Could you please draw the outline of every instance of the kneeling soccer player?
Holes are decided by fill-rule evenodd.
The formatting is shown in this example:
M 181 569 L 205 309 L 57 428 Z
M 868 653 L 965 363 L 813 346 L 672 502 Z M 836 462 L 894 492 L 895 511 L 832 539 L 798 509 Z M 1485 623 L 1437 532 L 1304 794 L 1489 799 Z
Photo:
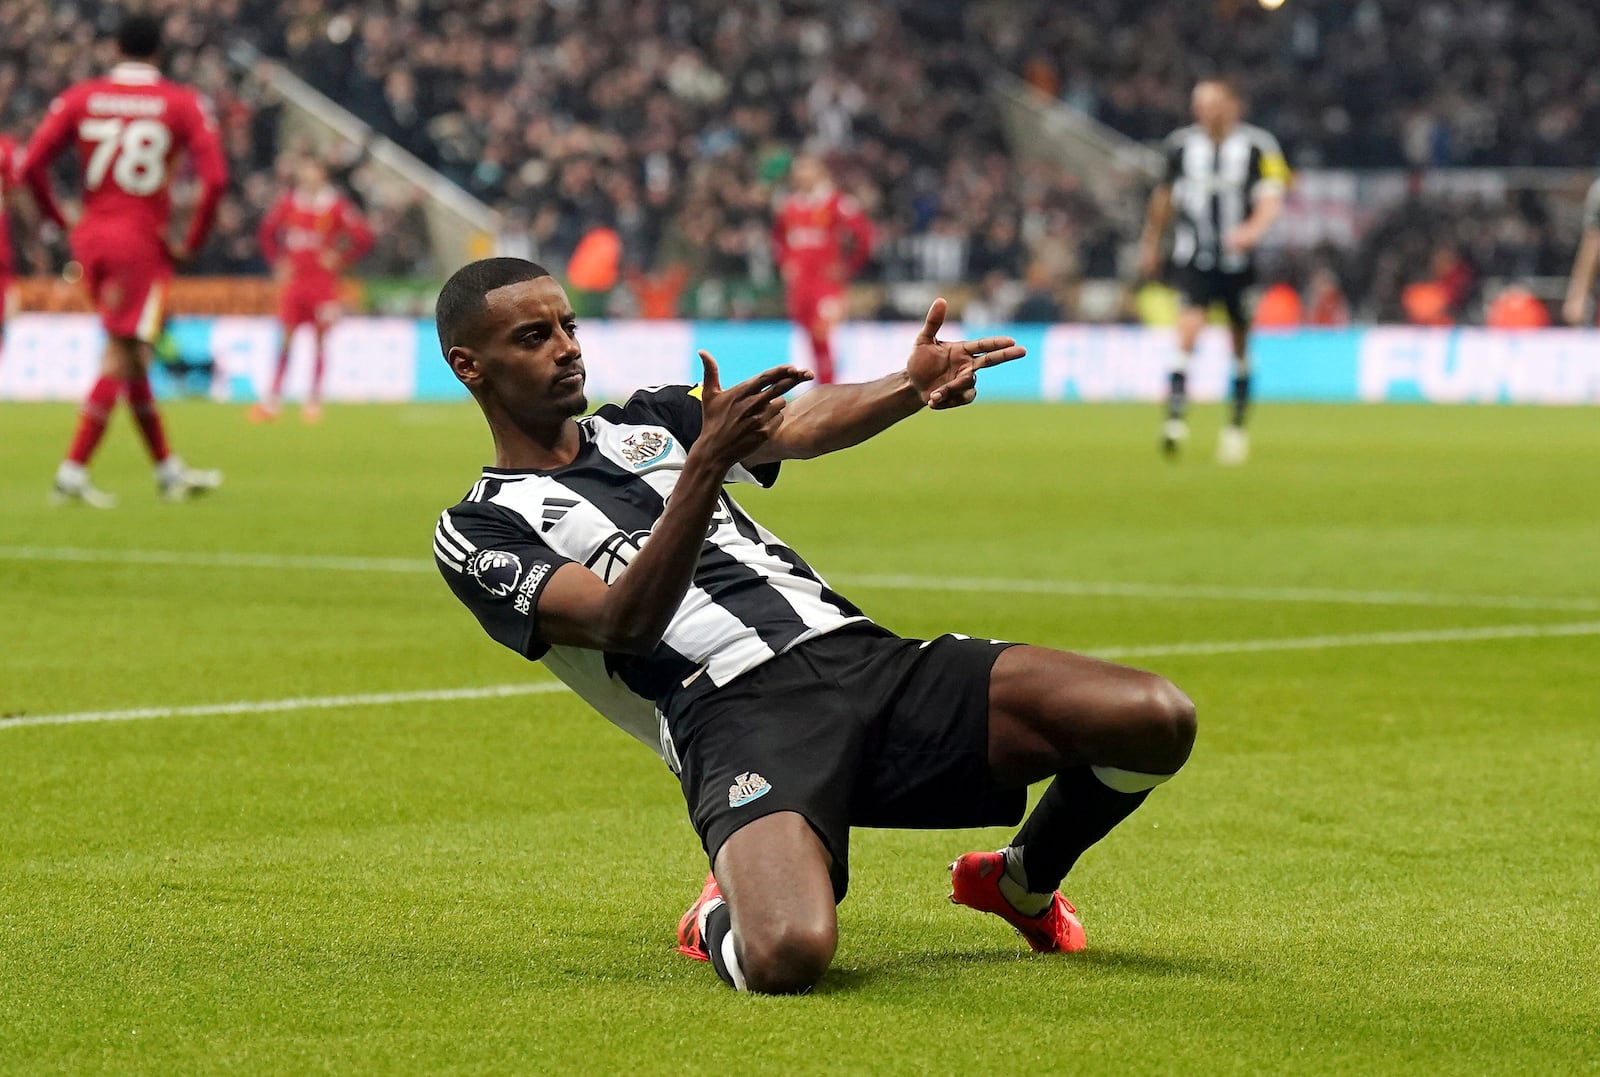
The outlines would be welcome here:
M 862 442 L 920 410 L 959 407 L 975 398 L 977 371 L 1025 354 L 1010 338 L 938 342 L 946 304 L 936 300 L 901 372 L 872 383 L 818 387 L 786 406 L 783 395 L 811 375 L 784 365 L 724 390 L 706 352 L 702 385 L 647 388 L 586 418 L 585 368 L 569 298 L 543 268 L 517 258 L 470 263 L 449 279 L 438 301 L 438 329 L 445 358 L 486 414 L 497 460 L 438 521 L 432 548 L 444 579 L 495 640 L 547 666 L 606 717 L 659 750 L 678 777 L 714 872 L 678 927 L 679 950 L 707 961 L 735 988 L 772 993 L 805 992 L 825 974 L 837 944 L 836 904 L 846 893 L 851 826 L 938 828 L 1017 823 L 1030 783 L 1054 780 L 1008 849 L 964 854 L 952 866 L 952 901 L 1003 917 L 1038 951 L 1081 951 L 1085 931 L 1057 887 L 1074 862 L 1186 762 L 1195 734 L 1194 707 L 1183 693 L 1158 676 L 1064 652 L 957 635 L 905 640 L 874 624 L 724 492 L 725 482 L 772 484 L 782 460 L 812 458 Z

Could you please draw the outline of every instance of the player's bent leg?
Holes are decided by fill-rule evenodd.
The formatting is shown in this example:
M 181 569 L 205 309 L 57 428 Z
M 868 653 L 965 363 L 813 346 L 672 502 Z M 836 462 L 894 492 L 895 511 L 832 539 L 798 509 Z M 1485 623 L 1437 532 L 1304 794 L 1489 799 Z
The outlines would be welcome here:
M 1058 892 L 1062 880 L 1081 855 L 1136 809 L 1154 787 L 1168 780 L 1187 761 L 1197 725 L 1192 701 L 1163 677 L 1092 658 L 1044 648 L 1019 646 L 1008 649 L 995 662 L 989 689 L 989 763 L 994 779 L 1004 784 L 1028 784 L 1054 774 L 1055 778 L 1008 848 L 996 853 L 969 853 L 952 864 L 952 901 L 999 915 L 1011 923 L 1036 951 L 1075 951 L 1087 946 L 1075 909 Z
M 796 812 L 777 812 L 759 818 L 735 831 L 717 851 L 713 871 L 727 904 L 728 923 L 723 927 L 714 913 L 704 935 L 704 944 L 720 974 L 737 988 L 768 994 L 795 994 L 812 989 L 830 965 L 837 946 L 837 924 L 834 891 L 829 872 L 830 858 L 825 846 L 805 818 Z
M 1187 696 L 1167 679 L 1151 673 L 1081 655 L 1041 647 L 1016 646 L 999 655 L 990 678 L 989 764 L 997 779 L 1008 784 L 1031 784 L 1079 764 L 1170 776 L 1188 759 L 1196 731 L 1195 708 Z

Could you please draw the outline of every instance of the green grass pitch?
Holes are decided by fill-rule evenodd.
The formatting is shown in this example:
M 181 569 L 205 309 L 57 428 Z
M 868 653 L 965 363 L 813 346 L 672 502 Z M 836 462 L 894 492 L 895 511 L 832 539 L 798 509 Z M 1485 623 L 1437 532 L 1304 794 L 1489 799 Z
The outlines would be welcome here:
M 960 413 L 919 416 L 865 448 L 788 469 L 777 488 L 740 499 L 881 622 L 907 635 L 955 630 L 1138 658 L 1186 688 L 1199 704 L 1201 739 L 1188 769 L 1081 863 L 1066 885 L 1090 932 L 1086 956 L 1037 958 L 999 921 L 947 904 L 946 862 L 961 851 L 1002 845 L 1006 832 L 857 832 L 837 966 L 810 998 L 739 997 L 671 949 L 674 924 L 706 870 L 672 778 L 653 757 L 565 694 L 0 726 L 0 1072 L 219 1072 L 1575 1073 L 1600 1067 L 1600 411 L 1262 406 L 1250 465 L 1225 471 L 1209 461 L 1216 409 L 1202 410 L 1190 459 L 1172 467 L 1157 459 L 1153 408 L 981 405 Z M 195 506 L 158 505 L 125 415 L 117 418 L 96 477 L 124 499 L 115 512 L 47 508 L 44 493 L 74 413 L 61 405 L 0 407 L 0 716 L 25 717 L 519 684 L 547 677 L 484 638 L 426 561 L 434 516 L 472 483 L 488 441 L 470 406 L 333 408 L 321 426 L 250 427 L 238 408 L 186 403 L 169 411 L 176 444 L 199 464 L 227 469 L 225 489 Z

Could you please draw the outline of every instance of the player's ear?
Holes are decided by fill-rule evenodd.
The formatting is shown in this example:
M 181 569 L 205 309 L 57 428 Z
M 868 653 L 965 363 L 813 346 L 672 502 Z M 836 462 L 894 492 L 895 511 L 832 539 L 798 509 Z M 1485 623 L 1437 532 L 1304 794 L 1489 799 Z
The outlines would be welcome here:
M 482 379 L 482 371 L 476 354 L 472 349 L 457 345 L 450 348 L 445 357 L 448 364 L 459 381 L 469 387 L 480 384 Z

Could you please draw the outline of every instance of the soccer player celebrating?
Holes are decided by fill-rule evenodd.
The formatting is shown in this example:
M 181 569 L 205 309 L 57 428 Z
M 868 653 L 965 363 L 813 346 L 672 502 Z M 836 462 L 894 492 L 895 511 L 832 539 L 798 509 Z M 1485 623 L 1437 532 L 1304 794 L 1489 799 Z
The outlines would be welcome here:
M 819 387 L 786 406 L 782 395 L 811 376 L 784 365 L 724 390 L 708 353 L 701 385 L 652 387 L 586 417 L 585 364 L 569 299 L 543 268 L 517 258 L 470 263 L 451 277 L 438 298 L 437 325 L 445 358 L 486 415 L 497 459 L 438 521 L 432 544 L 439 572 L 494 640 L 547 666 L 603 715 L 657 750 L 677 776 L 714 872 L 678 927 L 679 950 L 711 965 L 733 987 L 768 993 L 803 992 L 820 980 L 838 942 L 835 907 L 846 891 L 851 827 L 936 828 L 1013 824 L 1023 817 L 1029 783 L 1054 779 L 1007 849 L 964 854 L 952 866 L 952 900 L 1006 919 L 1037 952 L 1085 948 L 1084 927 L 1057 888 L 1076 860 L 1185 763 L 1196 731 L 1193 706 L 1184 694 L 1159 676 L 1060 651 L 951 634 L 926 641 L 902 639 L 873 623 L 725 492 L 725 483 L 773 484 L 782 462 L 848 449 L 921 411 L 958 407 L 974 400 L 979 371 L 1025 354 L 1009 337 L 940 342 L 945 301 L 936 300 L 901 372 L 870 383 Z
M 261 223 L 257 237 L 263 259 L 273 266 L 280 285 L 279 316 L 284 332 L 270 392 L 250 413 L 252 421 L 269 421 L 277 417 L 294 332 L 301 326 L 310 326 L 314 341 L 314 364 L 311 384 L 301 415 L 307 423 L 319 420 L 327 331 L 339 315 L 339 276 L 370 249 L 374 236 L 357 208 L 330 185 L 325 165 L 309 155 L 298 163 L 293 190 L 278 198 Z
M 825 163 L 817 156 L 799 155 L 790 166 L 791 192 L 779 204 L 772 234 L 774 256 L 783 277 L 789 318 L 807 333 L 812 349 L 818 383 L 827 384 L 835 380 L 831 333 L 844 314 L 846 284 L 862 269 L 871 253 L 872 227 L 854 200 L 833 188 Z
M 194 90 L 163 79 L 155 64 L 161 43 L 160 22 L 138 14 L 122 21 L 117 40 L 122 59 L 108 75 L 71 86 L 52 102 L 48 115 L 25 149 L 20 172 L 46 218 L 71 231 L 71 246 L 108 337 L 101 371 L 84 404 L 78 429 L 55 480 L 54 499 L 110 508 L 115 499 L 92 486 L 86 470 L 118 398 L 125 395 L 155 466 L 158 489 L 164 500 L 182 500 L 220 485 L 220 472 L 191 469 L 170 451 L 148 379 L 150 347 L 160 334 L 164 320 L 163 299 L 176 263 L 189 259 L 204 240 L 227 180 L 226 166 L 208 108 Z M 177 243 L 167 237 L 171 213 L 170 188 L 179 151 L 189 154 L 202 188 L 185 238 Z M 83 209 L 75 224 L 69 224 L 50 189 L 49 165 L 75 140 L 82 169 Z
M 1593 290 L 1597 266 L 1600 266 L 1600 180 L 1596 180 L 1589 189 L 1584 203 L 1582 219 L 1582 237 L 1575 259 L 1563 308 L 1563 317 L 1569 325 L 1577 326 L 1586 323 L 1589 301 Z
M 1242 104 L 1236 89 L 1225 79 L 1208 79 L 1197 84 L 1191 100 L 1196 124 L 1175 131 L 1165 142 L 1165 174 L 1151 195 L 1141 242 L 1141 271 L 1147 278 L 1157 274 L 1161 239 L 1176 206 L 1177 224 L 1172 254 L 1182 306 L 1177 326 L 1178 354 L 1170 378 L 1167 417 L 1162 430 L 1162 448 L 1169 457 L 1175 457 L 1188 433 L 1185 417 L 1188 368 L 1209 308 L 1220 303 L 1226 312 L 1233 339 L 1232 411 L 1218 444 L 1217 457 L 1222 464 L 1239 465 L 1249 457 L 1245 425 L 1251 386 L 1248 346 L 1250 319 L 1244 299 L 1255 278 L 1254 251 L 1281 212 L 1290 171 L 1276 140 L 1264 130 L 1241 122 Z

